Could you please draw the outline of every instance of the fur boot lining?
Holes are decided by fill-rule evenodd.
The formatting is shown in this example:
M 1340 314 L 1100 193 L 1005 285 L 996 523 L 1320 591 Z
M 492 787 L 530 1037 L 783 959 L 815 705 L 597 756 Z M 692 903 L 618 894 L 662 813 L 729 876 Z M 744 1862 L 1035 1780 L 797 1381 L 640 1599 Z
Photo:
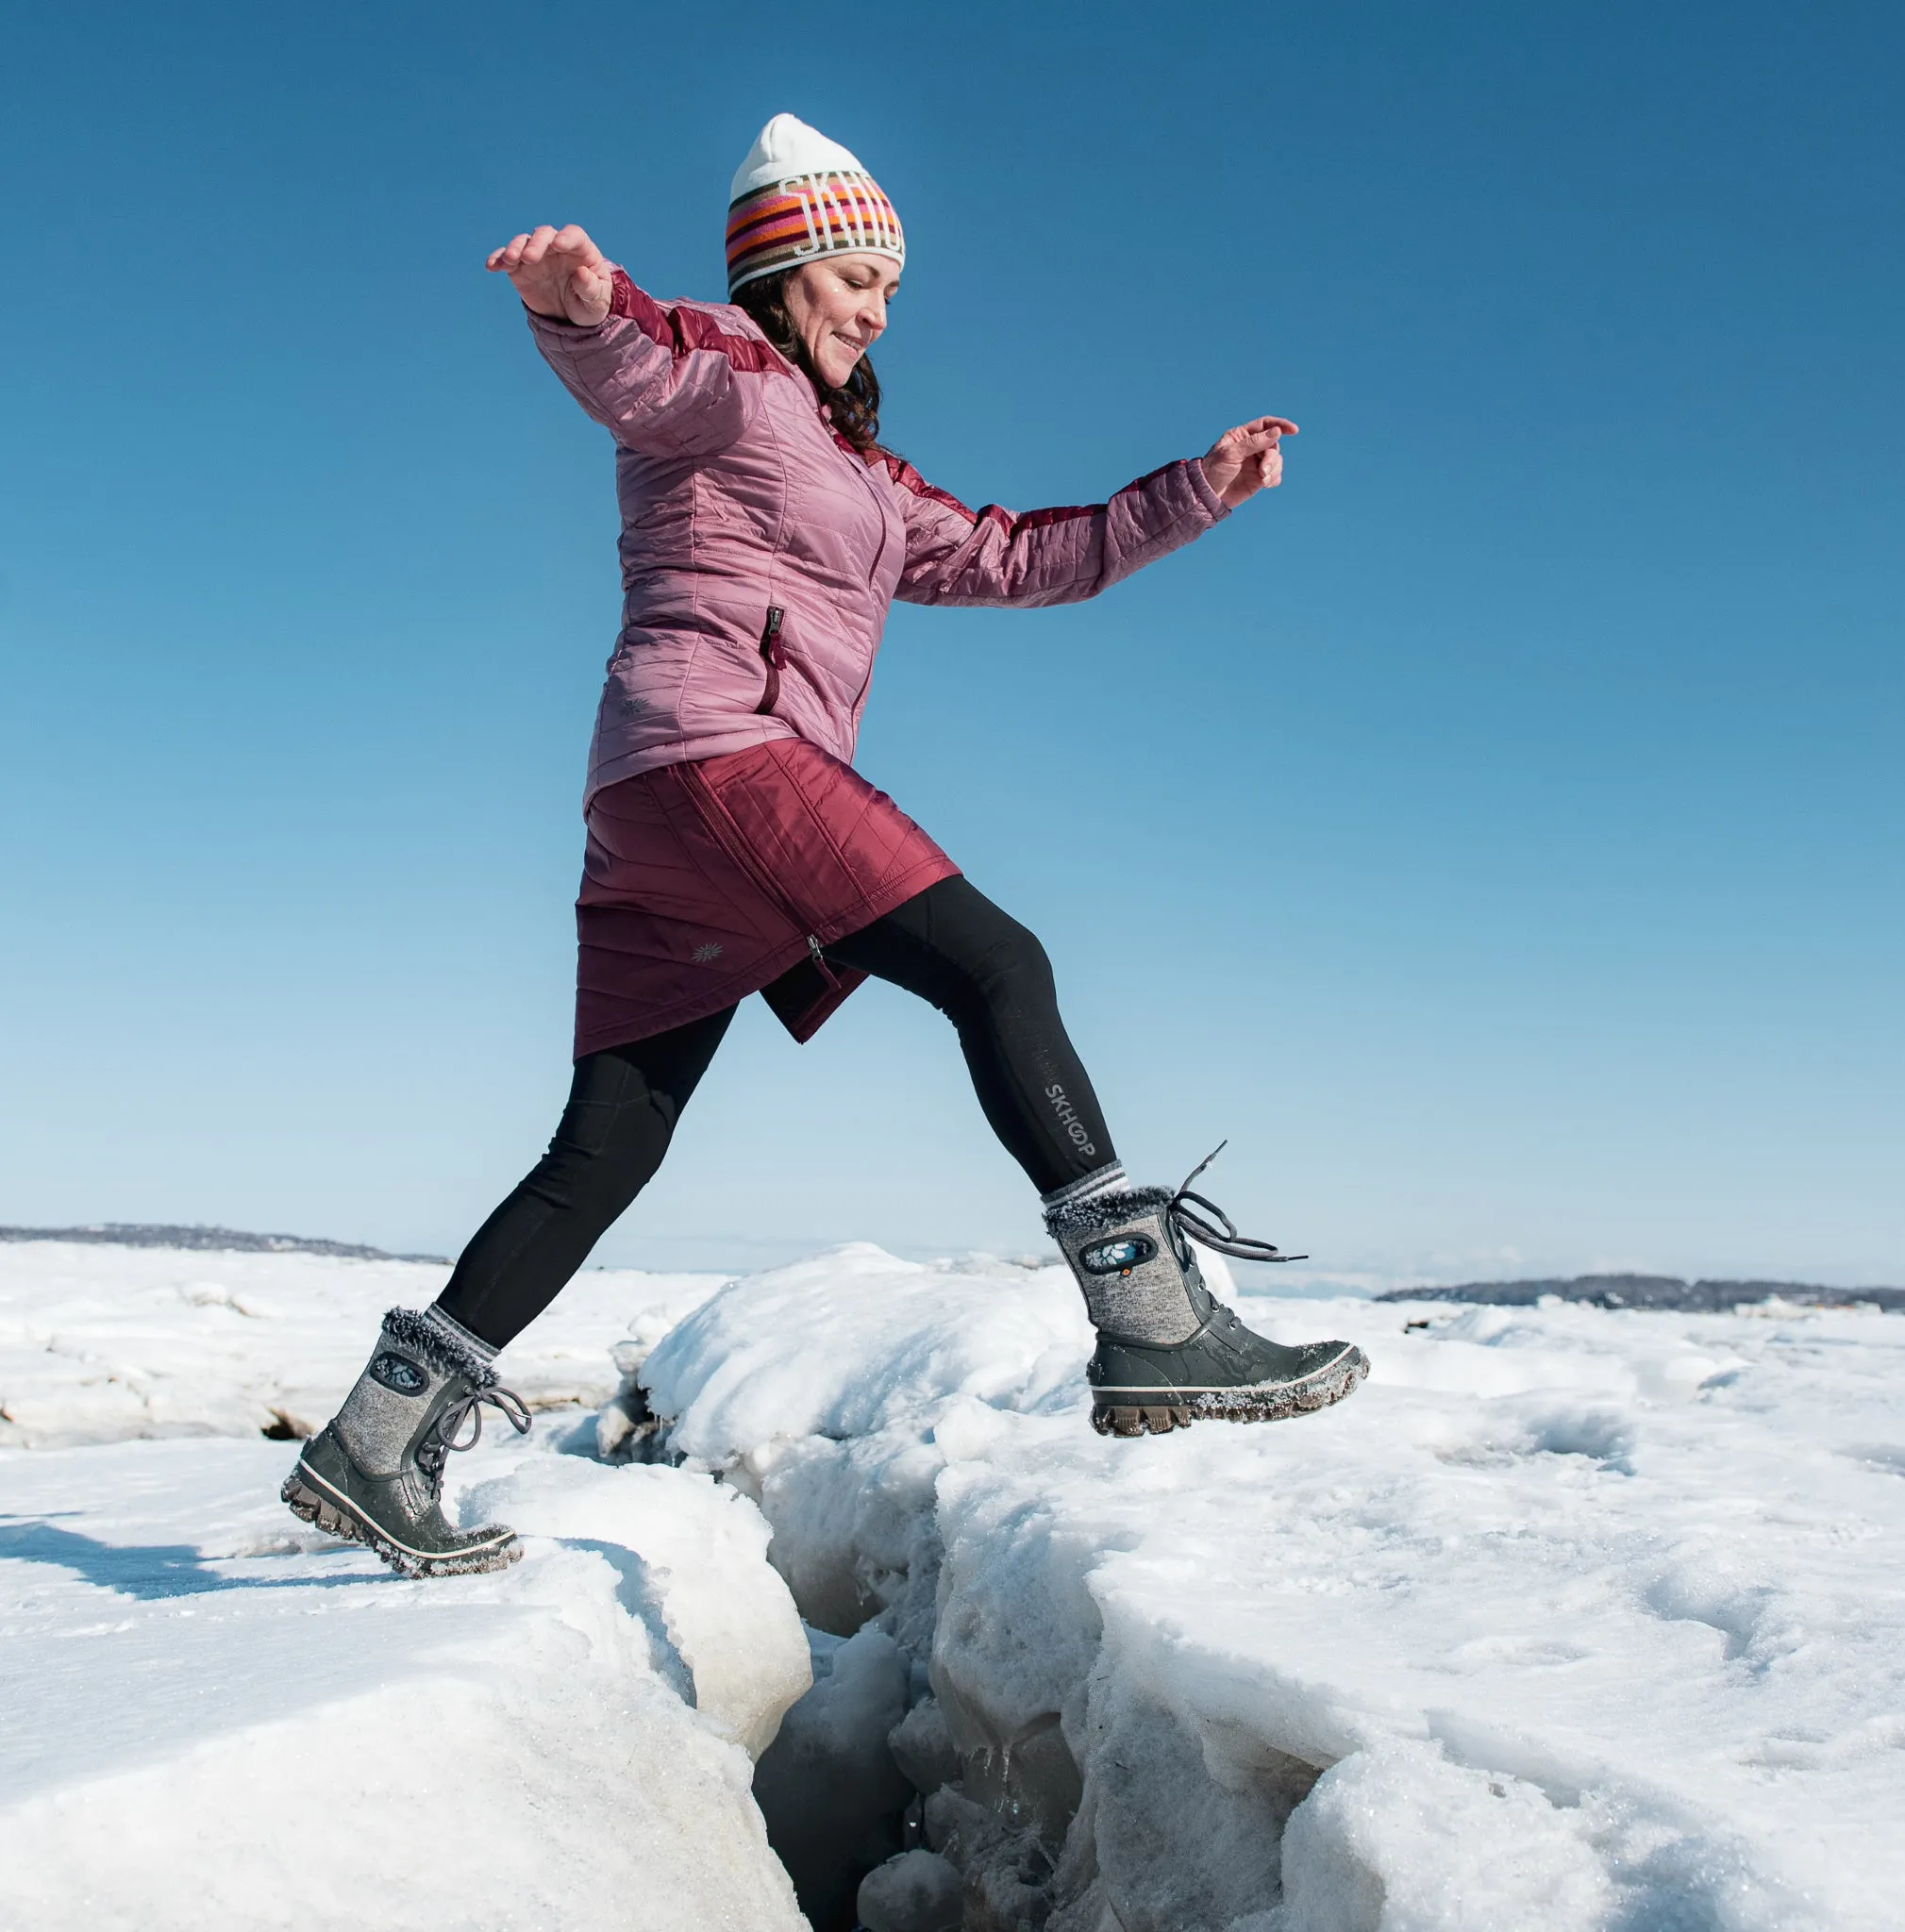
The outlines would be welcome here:
M 458 1343 L 444 1329 L 423 1313 L 399 1307 L 389 1310 L 384 1317 L 383 1333 L 394 1342 L 418 1354 L 440 1374 L 462 1376 L 477 1391 L 494 1386 L 499 1379 L 495 1370 L 472 1351 Z
M 1052 1208 L 1044 1215 L 1047 1231 L 1056 1238 L 1065 1234 L 1075 1235 L 1112 1230 L 1127 1222 L 1165 1208 L 1174 1197 L 1170 1190 L 1160 1188 L 1141 1188 L 1096 1194 L 1076 1203 Z

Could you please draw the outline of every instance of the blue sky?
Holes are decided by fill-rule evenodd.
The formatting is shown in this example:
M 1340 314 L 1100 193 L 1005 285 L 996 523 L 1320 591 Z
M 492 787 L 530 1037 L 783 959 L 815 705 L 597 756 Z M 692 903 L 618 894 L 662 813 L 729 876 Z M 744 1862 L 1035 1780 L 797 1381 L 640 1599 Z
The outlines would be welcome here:
M 912 262 L 879 361 L 894 445 L 968 502 L 1089 501 L 1261 410 L 1298 420 L 1286 488 L 1103 600 L 1057 613 L 894 612 L 859 761 L 1046 943 L 1128 1165 L 1171 1180 L 1228 1134 L 1211 1186 L 1243 1224 L 1345 1275 L 1456 1275 L 1612 1265 L 1905 1280 L 1905 917 L 1901 917 L 1905 153 L 1896 116 L 1905 18 L 1895 6 L 1008 7 L 879 10 L 830 39 L 783 8 L 16 8 L 0 60 L 0 155 L 8 185 L 8 433 L 0 442 L 0 1221 L 207 1220 L 451 1251 L 542 1149 L 566 1089 L 581 760 L 617 606 L 610 449 L 543 367 L 484 250 L 537 219 L 577 220 L 657 293 L 718 294 L 726 182 L 761 121 L 790 108 L 861 153 L 906 220 Z M 940 1016 L 875 988 L 799 1050 L 751 1003 L 686 1119 L 670 1165 L 597 1258 L 723 1265 L 855 1237 L 913 1252 L 1037 1243 L 1029 1192 L 986 1133 Z

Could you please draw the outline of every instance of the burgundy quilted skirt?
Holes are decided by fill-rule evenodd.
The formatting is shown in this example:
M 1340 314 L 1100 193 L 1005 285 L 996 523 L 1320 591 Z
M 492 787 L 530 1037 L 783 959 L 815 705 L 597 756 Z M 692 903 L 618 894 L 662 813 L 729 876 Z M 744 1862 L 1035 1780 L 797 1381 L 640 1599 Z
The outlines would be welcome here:
M 865 975 L 824 962 L 819 949 L 876 920 L 958 869 L 922 829 L 848 766 L 801 739 L 785 739 L 702 761 L 660 767 L 606 787 L 589 803 L 584 876 L 577 901 L 578 964 L 576 1057 L 640 1040 L 709 1015 L 760 990 L 795 1040 L 807 1041 Z

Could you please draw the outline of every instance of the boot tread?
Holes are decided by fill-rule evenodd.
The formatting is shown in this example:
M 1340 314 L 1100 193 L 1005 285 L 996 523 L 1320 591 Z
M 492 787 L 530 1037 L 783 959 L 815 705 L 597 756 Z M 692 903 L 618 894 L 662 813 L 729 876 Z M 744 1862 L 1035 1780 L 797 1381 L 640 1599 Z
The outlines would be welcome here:
M 1346 1344 L 1325 1367 L 1295 1382 L 1266 1382 L 1225 1388 L 1095 1388 L 1091 1424 L 1101 1435 L 1127 1437 L 1166 1433 L 1198 1420 L 1220 1420 L 1243 1423 L 1281 1420 L 1331 1407 L 1352 1393 L 1367 1374 L 1369 1363 L 1359 1348 Z
M 512 1530 L 500 1525 L 452 1550 L 426 1552 L 411 1548 L 391 1536 L 301 1460 L 282 1486 L 281 1498 L 298 1518 L 341 1540 L 364 1544 L 393 1570 L 409 1576 L 430 1576 L 498 1571 L 520 1559 L 522 1552 Z

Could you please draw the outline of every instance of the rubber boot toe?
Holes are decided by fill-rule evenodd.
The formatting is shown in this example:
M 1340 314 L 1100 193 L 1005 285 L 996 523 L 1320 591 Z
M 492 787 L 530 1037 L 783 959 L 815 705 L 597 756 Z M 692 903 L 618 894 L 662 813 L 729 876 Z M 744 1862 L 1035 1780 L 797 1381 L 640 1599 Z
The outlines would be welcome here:
M 1206 1324 L 1187 1341 L 1172 1345 L 1132 1341 L 1103 1333 L 1087 1373 L 1094 1395 L 1093 1426 L 1102 1434 L 1128 1436 L 1164 1432 L 1204 1419 L 1254 1422 L 1281 1420 L 1327 1407 L 1349 1396 L 1368 1373 L 1368 1358 L 1355 1345 L 1339 1340 L 1285 1347 L 1254 1333 L 1224 1305 L 1212 1303 Z

